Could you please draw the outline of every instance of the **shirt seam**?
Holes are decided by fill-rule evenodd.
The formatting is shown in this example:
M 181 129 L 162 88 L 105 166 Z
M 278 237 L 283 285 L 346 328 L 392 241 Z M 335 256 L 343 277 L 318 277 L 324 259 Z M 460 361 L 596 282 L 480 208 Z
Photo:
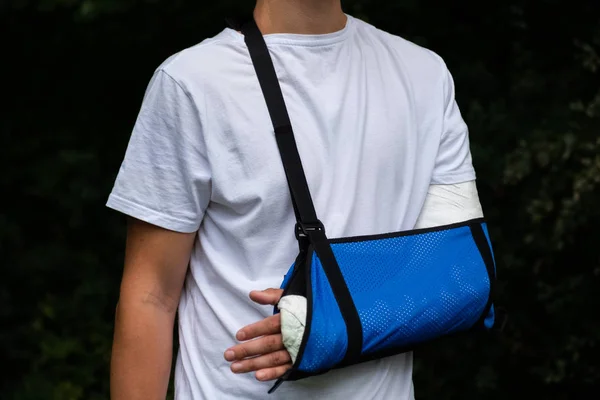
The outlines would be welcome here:
M 109 196 L 109 204 L 111 199 L 122 203 L 127 206 L 138 209 L 139 211 L 152 213 L 163 218 L 168 221 L 187 226 L 194 227 L 198 226 L 198 222 L 187 220 L 181 219 L 157 210 L 130 199 L 125 198 L 112 192 Z
M 326 38 L 319 42 L 300 41 L 297 39 L 289 39 L 273 37 L 268 36 L 264 39 L 267 46 L 278 45 L 300 47 L 323 47 L 332 46 L 343 43 L 350 39 L 354 34 L 356 30 L 355 22 L 348 14 L 348 22 L 347 31 L 342 33 L 340 36 L 332 38 Z M 235 43 L 244 43 L 243 35 L 241 35 L 231 28 L 227 28 L 228 35 L 233 39 Z
M 443 178 L 450 178 L 457 177 L 461 176 L 465 174 L 471 174 L 475 173 L 475 169 L 472 167 L 466 167 L 466 168 L 458 170 L 459 171 L 444 173 L 438 174 L 434 174 L 432 175 L 432 179 Z

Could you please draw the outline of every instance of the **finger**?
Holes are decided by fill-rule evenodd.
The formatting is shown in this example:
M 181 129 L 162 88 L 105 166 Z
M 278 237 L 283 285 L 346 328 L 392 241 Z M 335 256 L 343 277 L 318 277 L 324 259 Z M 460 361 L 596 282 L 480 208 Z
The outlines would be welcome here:
M 275 289 L 271 288 L 261 291 L 254 291 L 250 292 L 250 297 L 253 301 L 262 305 L 276 305 L 281 297 L 283 290 L 281 289 Z
M 256 374 L 256 378 L 260 381 L 265 381 L 274 380 L 279 378 L 285 374 L 290 368 L 291 370 L 292 364 L 290 363 L 285 365 L 266 369 L 259 370 Z
M 277 334 L 281 332 L 281 319 L 280 314 L 276 314 L 253 324 L 244 327 L 237 332 L 236 337 L 238 340 L 243 341 L 248 340 L 262 336 L 274 334 Z
M 275 352 L 252 358 L 236 362 L 231 365 L 231 370 L 235 373 L 244 373 L 261 370 L 262 369 L 267 369 L 288 364 L 291 362 L 291 358 L 287 350 L 280 350 Z
M 281 334 L 274 335 L 269 335 L 250 341 L 232 347 L 225 352 L 225 359 L 229 361 L 242 360 L 246 358 L 270 353 L 284 349 Z

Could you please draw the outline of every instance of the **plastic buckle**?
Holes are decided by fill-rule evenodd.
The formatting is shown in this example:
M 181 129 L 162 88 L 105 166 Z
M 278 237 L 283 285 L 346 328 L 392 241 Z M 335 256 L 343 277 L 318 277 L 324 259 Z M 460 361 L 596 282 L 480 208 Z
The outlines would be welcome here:
M 308 237 L 310 231 L 311 232 L 320 231 L 324 232 L 325 230 L 323 223 L 319 220 L 315 221 L 317 222 L 313 222 L 307 223 L 297 222 L 295 226 L 295 232 L 297 240 Z

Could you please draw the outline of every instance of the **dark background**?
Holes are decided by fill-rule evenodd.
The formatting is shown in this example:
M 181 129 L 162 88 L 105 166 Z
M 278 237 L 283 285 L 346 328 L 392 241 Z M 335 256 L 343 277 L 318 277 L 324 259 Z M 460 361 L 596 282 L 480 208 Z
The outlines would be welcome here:
M 418 399 L 592 399 L 600 390 L 600 295 L 600 233 L 600 2 L 596 0 L 345 0 L 344 11 L 434 50 L 445 59 L 455 78 L 459 104 L 470 129 L 479 190 L 495 247 L 500 284 L 498 301 L 510 315 L 502 335 L 483 340 L 462 341 L 417 353 L 415 377 Z M 8 1 L 0 2 L 1 72 L 0 162 L 2 189 L 0 213 L 0 398 L 8 400 L 96 400 L 108 398 L 108 367 L 114 314 L 122 268 L 124 237 L 124 218 L 103 207 L 120 164 L 146 86 L 155 68 L 169 55 L 221 31 L 223 18 L 234 10 L 251 10 L 252 0 L 81 0 Z

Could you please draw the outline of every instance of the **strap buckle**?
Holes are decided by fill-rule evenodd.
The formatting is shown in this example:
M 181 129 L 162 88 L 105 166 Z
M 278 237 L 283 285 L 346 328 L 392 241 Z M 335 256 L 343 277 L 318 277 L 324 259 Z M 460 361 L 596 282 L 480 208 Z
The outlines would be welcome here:
M 296 239 L 300 241 L 300 238 L 305 238 L 309 236 L 309 233 L 317 231 L 321 231 L 324 233 L 325 229 L 323 224 L 320 220 L 316 220 L 318 221 L 305 223 L 297 222 L 295 226 L 295 231 Z

